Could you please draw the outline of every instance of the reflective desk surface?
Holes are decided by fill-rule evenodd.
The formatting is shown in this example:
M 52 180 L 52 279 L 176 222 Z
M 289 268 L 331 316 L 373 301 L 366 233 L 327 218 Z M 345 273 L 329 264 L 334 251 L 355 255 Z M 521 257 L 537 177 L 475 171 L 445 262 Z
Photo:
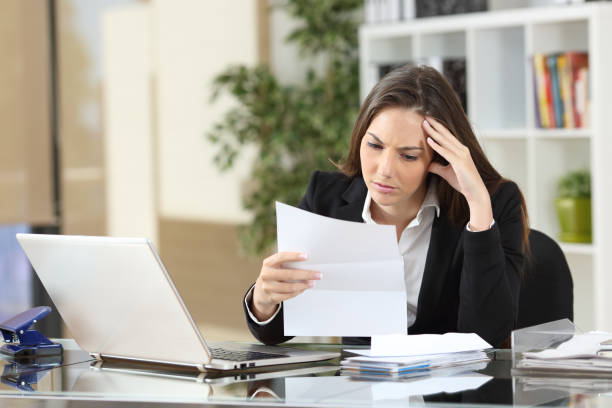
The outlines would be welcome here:
M 452 375 L 439 374 L 396 380 L 372 380 L 343 375 L 338 368 L 339 360 L 333 360 L 322 363 L 277 367 L 277 371 L 271 371 L 222 376 L 213 376 L 204 374 L 149 371 L 120 367 L 94 361 L 71 340 L 62 340 L 65 349 L 62 361 L 40 361 L 38 366 L 18 366 L 5 357 L 0 357 L 0 407 L 91 407 L 95 406 L 148 407 L 176 405 L 181 406 L 248 406 L 342 407 L 427 405 L 434 406 L 478 405 L 497 406 L 529 406 L 542 405 L 558 407 L 570 406 L 591 408 L 612 406 L 612 379 L 580 379 L 512 376 L 509 350 L 501 350 L 491 353 L 492 360 L 475 371 L 456 373 Z M 288 344 L 295 347 L 325 350 L 342 350 L 340 345 L 306 345 Z

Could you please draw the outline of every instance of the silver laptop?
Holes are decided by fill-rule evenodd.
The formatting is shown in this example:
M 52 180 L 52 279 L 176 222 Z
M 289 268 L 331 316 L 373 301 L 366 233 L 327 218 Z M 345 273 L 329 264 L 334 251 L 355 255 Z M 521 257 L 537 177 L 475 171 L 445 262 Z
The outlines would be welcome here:
M 300 350 L 270 346 L 233 343 L 223 343 L 214 347 L 209 347 L 198 329 L 151 242 L 147 239 L 33 234 L 16 234 L 18 240 L 72 335 L 81 348 L 99 360 L 112 359 L 188 367 L 204 372 L 210 370 L 238 370 L 261 366 L 325 360 L 338 357 L 339 353 Z

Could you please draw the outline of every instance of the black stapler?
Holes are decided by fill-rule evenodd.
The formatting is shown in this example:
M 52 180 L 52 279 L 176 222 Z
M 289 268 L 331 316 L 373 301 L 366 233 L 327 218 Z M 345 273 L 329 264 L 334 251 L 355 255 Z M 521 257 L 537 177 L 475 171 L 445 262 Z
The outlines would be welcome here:
M 62 345 L 52 342 L 38 331 L 30 328 L 34 324 L 47 315 L 52 309 L 47 306 L 40 306 L 28 310 L 0 323 L 0 332 L 6 343 L 0 349 L 0 353 L 6 354 L 15 358 L 33 358 L 41 356 L 46 356 L 61 355 L 63 350 Z

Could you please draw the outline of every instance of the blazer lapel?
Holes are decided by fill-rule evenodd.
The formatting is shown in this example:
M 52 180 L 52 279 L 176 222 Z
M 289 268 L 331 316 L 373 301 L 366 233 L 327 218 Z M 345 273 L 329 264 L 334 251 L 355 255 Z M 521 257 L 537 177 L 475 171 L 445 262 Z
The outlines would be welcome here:
M 362 215 L 363 207 L 367 193 L 367 188 L 362 177 L 354 177 L 354 178 L 342 195 L 345 204 L 339 207 L 338 206 L 336 217 L 344 220 L 358 222 L 363 222 Z
M 417 319 L 416 324 L 430 311 L 435 310 L 443 287 L 450 269 L 452 260 L 456 256 L 448 250 L 452 248 L 457 248 L 457 242 L 460 238 L 463 228 L 454 227 L 450 223 L 445 211 L 441 209 L 440 216 L 435 218 L 432 227 L 430 242 L 427 254 L 425 267 L 418 300 Z

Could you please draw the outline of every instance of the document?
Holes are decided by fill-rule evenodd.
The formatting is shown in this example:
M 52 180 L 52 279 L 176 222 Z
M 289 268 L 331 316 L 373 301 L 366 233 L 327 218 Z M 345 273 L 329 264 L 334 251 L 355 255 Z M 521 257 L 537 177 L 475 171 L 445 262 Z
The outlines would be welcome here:
M 442 334 L 396 335 L 389 335 L 373 336 L 370 350 L 351 350 L 351 352 L 372 357 L 379 356 L 420 356 L 434 354 L 466 352 L 484 350 L 493 347 L 475 333 L 451 333 Z
M 314 214 L 282 203 L 276 202 L 278 251 L 300 251 L 307 254 L 306 261 L 285 264 L 290 268 L 320 271 L 323 277 L 314 286 L 298 296 L 283 303 L 285 335 L 306 336 L 370 336 L 381 334 L 407 333 L 407 309 L 403 266 L 403 262 L 396 239 L 395 227 L 390 225 L 375 225 L 339 220 Z

